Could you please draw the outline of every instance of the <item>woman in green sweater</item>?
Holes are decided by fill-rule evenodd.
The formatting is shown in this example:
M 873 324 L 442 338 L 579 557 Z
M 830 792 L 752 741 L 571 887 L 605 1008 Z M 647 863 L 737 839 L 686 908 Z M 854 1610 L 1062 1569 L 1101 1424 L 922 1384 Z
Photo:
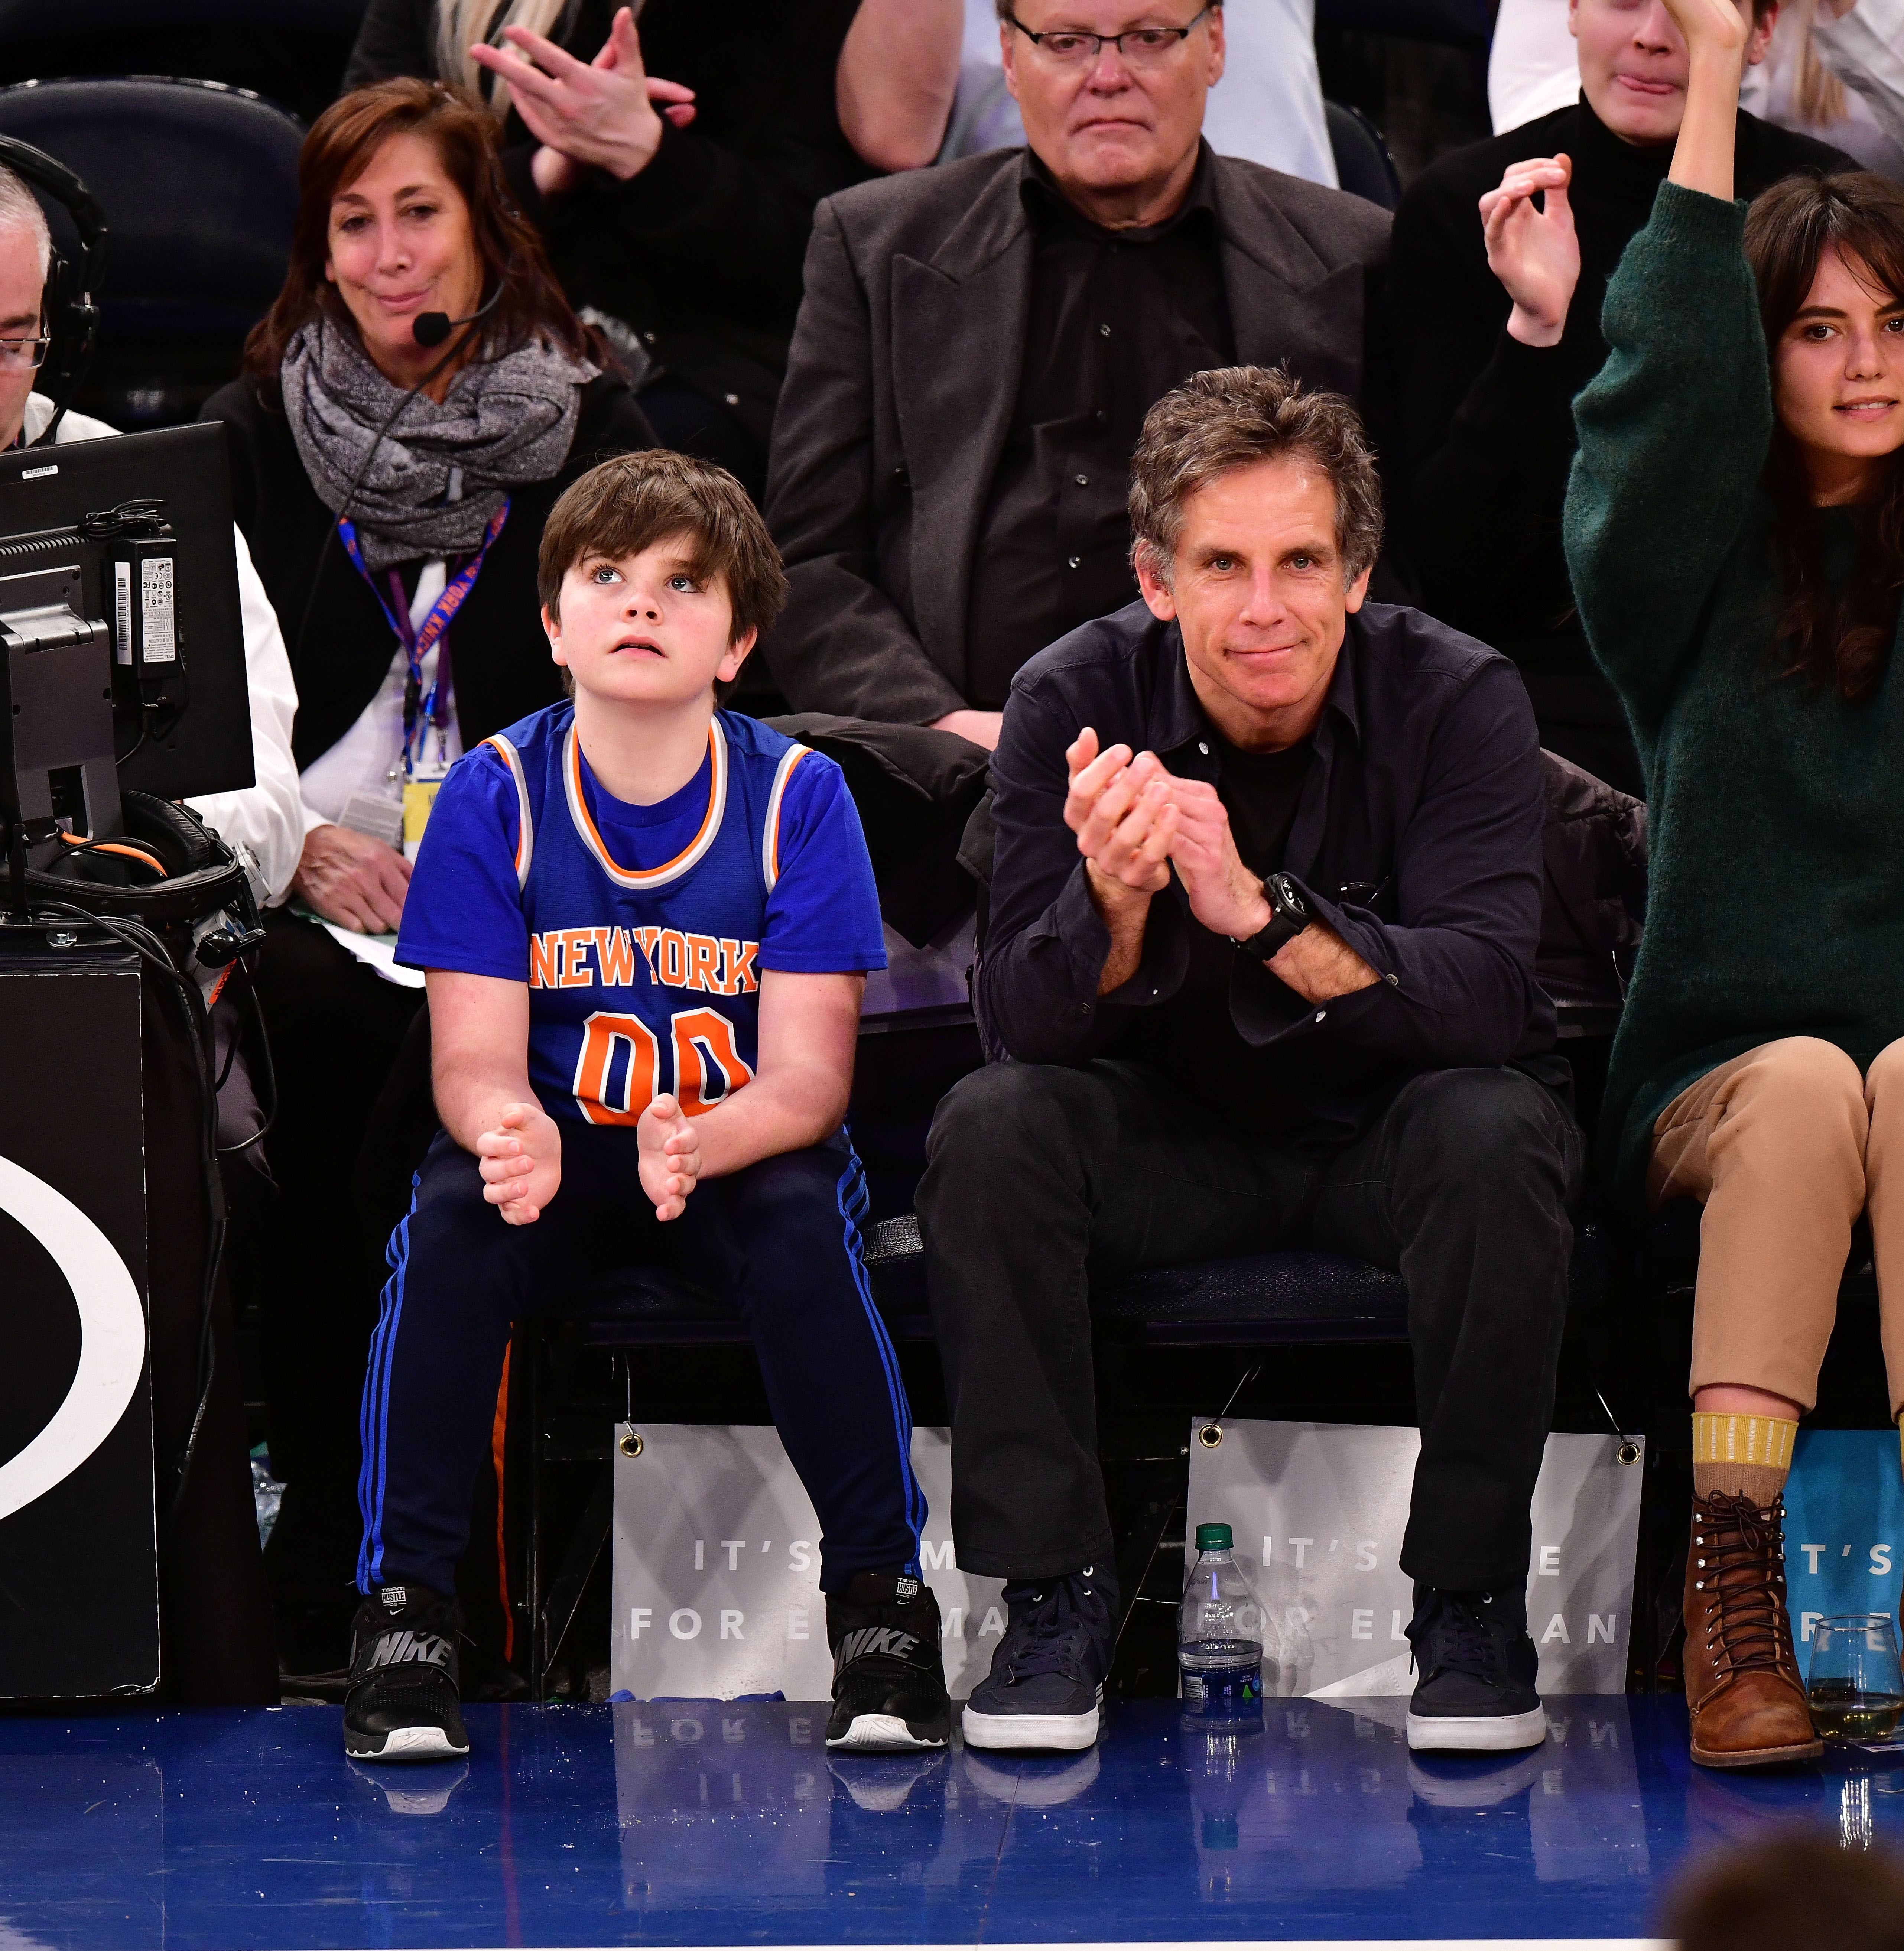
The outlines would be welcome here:
M 1871 1216 L 1893 1413 L 1904 1401 L 1904 673 L 1894 673 L 1904 545 L 1904 189 L 1871 174 L 1787 179 L 1746 209 L 1733 201 L 1733 142 L 1746 20 L 1728 0 L 1666 0 L 1691 50 L 1686 111 L 1668 179 L 1607 291 L 1607 364 L 1575 404 L 1580 440 L 1565 517 L 1568 559 L 1589 642 L 1625 703 L 1649 783 L 1653 856 L 1646 933 L 1612 1063 L 1603 1134 L 1609 1167 L 1629 1197 L 1704 1201 L 1691 1372 L 1695 1485 L 1684 1605 L 1693 1759 L 1710 1766 L 1747 1766 L 1817 1754 L 1784 1604 L 1781 1493 L 1798 1419 L 1812 1404 L 1853 1221 Z M 1501 220 L 1537 251 L 1539 220 L 1529 201 Z

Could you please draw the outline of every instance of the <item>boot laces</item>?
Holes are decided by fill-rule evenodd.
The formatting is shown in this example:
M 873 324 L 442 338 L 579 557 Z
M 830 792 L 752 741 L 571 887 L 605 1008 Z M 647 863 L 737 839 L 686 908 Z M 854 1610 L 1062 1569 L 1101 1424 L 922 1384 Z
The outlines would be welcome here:
M 1078 1659 L 1081 1638 L 1088 1635 L 1091 1624 L 1083 1609 L 1072 1578 L 1060 1578 L 1051 1581 L 1034 1595 L 1027 1609 L 1013 1620 L 1010 1630 L 1013 1644 L 1009 1657 L 1011 1678 L 1017 1681 L 1046 1672 L 1069 1672 Z
M 1411 1651 L 1424 1681 L 1430 1681 L 1441 1672 L 1450 1671 L 1475 1676 L 1491 1684 L 1500 1684 L 1504 1679 L 1500 1644 L 1481 1610 L 1483 1601 L 1468 1594 L 1440 1594 L 1436 1612 L 1419 1633 L 1422 1647 L 1411 1633 Z
M 1731 1670 L 1777 1669 L 1780 1665 L 1781 1629 L 1787 1620 L 1777 1569 L 1783 1564 L 1782 1500 L 1774 1500 L 1770 1511 L 1761 1512 L 1746 1498 L 1710 1497 L 1695 1500 L 1696 1535 L 1705 1592 L 1712 1597 L 1717 1616 L 1709 1637 L 1726 1656 Z

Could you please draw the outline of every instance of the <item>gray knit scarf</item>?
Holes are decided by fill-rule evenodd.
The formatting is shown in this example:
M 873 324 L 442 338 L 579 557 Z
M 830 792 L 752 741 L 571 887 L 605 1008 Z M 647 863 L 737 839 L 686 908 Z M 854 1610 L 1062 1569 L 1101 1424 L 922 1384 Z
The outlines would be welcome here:
M 299 329 L 288 345 L 279 371 L 284 407 L 297 448 L 317 494 L 334 511 L 349 508 L 367 567 L 376 570 L 414 559 L 472 551 L 511 489 L 554 476 L 567 458 L 579 417 L 579 390 L 600 369 L 550 343 L 535 340 L 495 360 L 474 359 L 457 373 L 441 405 L 420 392 L 406 406 L 365 470 L 373 440 L 404 393 L 371 363 L 354 332 L 322 315 Z

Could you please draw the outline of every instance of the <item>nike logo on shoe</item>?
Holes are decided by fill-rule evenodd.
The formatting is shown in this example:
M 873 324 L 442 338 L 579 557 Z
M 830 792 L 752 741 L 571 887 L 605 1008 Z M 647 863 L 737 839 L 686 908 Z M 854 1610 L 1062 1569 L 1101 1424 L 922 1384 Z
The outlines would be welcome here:
M 447 1668 L 451 1652 L 450 1640 L 442 1635 L 404 1630 L 381 1635 L 361 1672 L 404 1664 L 420 1664 Z
M 920 1643 L 918 1637 L 895 1628 L 869 1627 L 851 1632 L 843 1638 L 835 1656 L 835 1678 L 853 1660 L 867 1654 L 884 1654 L 907 1660 Z

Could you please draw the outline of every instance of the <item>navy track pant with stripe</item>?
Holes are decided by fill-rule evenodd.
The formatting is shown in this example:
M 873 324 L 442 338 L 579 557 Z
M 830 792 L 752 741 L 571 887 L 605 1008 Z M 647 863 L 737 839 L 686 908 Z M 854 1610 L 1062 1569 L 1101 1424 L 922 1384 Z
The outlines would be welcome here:
M 392 1236 L 380 1322 L 373 1338 L 361 1419 L 364 1459 L 359 1488 L 366 1532 L 358 1564 L 360 1589 L 414 1581 L 449 1594 L 467 1540 L 474 1481 L 489 1450 L 501 1368 L 513 1323 L 545 1310 L 571 1304 L 582 1284 L 619 1267 L 668 1266 L 735 1301 L 751 1331 L 778 1431 L 821 1521 L 822 1590 L 840 1590 L 860 1570 L 918 1571 L 919 1536 L 926 1506 L 910 1462 L 910 1416 L 894 1350 L 867 1288 L 859 1228 L 867 1203 L 862 1169 L 844 1135 L 698 1185 L 682 1217 L 663 1225 L 638 1185 L 634 1130 L 564 1123 L 560 1187 L 535 1224 L 513 1228 L 485 1199 L 476 1160 L 439 1131 L 416 1175 L 412 1209 Z

